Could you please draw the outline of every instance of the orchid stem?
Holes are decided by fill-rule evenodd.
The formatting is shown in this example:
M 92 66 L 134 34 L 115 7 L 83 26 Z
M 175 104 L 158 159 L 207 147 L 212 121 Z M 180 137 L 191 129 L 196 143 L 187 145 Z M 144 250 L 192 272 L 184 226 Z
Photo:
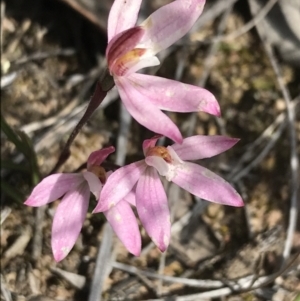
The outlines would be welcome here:
M 106 96 L 109 90 L 111 90 L 114 86 L 114 82 L 112 77 L 106 69 L 102 80 L 97 82 L 96 86 L 95 91 L 92 97 L 84 114 L 70 135 L 62 151 L 56 164 L 49 174 L 55 173 L 67 160 L 71 154 L 70 149 L 71 145 L 82 128 L 94 112 L 102 102 Z

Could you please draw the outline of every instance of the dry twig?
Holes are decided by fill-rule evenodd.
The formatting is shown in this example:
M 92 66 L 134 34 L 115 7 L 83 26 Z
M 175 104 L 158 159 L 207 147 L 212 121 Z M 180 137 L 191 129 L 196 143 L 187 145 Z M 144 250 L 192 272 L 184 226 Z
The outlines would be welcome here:
M 34 232 L 33 239 L 32 257 L 35 260 L 41 259 L 42 250 L 43 230 L 43 223 L 45 216 L 46 205 L 41 207 L 35 209 Z
M 102 240 L 98 253 L 94 275 L 90 294 L 89 301 L 96 301 L 101 300 L 101 294 L 104 282 L 107 277 L 111 271 L 112 267 L 111 262 L 112 258 L 112 254 L 110 251 L 112 247 L 112 240 L 113 232 L 110 226 L 107 223 L 104 230 L 104 236 L 106 236 L 106 241 Z M 121 103 L 120 118 L 120 124 L 117 142 L 116 164 L 121 166 L 124 165 L 127 151 L 127 145 L 131 122 L 132 119 L 131 116 L 123 105 Z M 149 285 L 149 284 L 144 278 L 145 283 Z M 102 270 L 102 273 L 99 271 Z M 99 255 L 102 254 L 102 256 Z
M 299 206 L 298 201 L 298 195 L 299 181 L 298 177 L 299 161 L 297 153 L 297 141 L 295 125 L 295 109 L 289 92 L 284 82 L 279 64 L 278 64 L 270 44 L 268 41 L 267 37 L 258 31 L 262 42 L 273 69 L 276 76 L 277 81 L 286 104 L 287 113 L 288 121 L 287 119 L 288 124 L 290 139 L 290 157 L 291 179 L 291 183 L 290 187 L 291 191 L 291 199 L 289 217 L 289 224 L 287 232 L 287 236 L 284 248 L 283 255 L 283 264 L 289 258 L 292 246 L 292 242 L 294 234 L 296 228 L 297 218 Z
M 100 301 L 104 282 L 108 274 L 107 272 L 110 268 L 111 249 L 112 243 L 112 239 L 113 231 L 110 225 L 106 223 L 103 230 L 103 236 L 99 250 L 96 260 L 96 264 L 93 277 L 89 296 L 87 301 Z

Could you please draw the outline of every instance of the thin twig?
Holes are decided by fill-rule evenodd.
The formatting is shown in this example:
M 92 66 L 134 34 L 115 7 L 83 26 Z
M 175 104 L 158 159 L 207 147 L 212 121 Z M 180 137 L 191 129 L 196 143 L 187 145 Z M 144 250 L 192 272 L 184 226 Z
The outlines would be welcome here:
M 132 266 L 118 262 L 113 262 L 112 264 L 114 268 L 116 268 L 124 271 L 134 275 L 138 273 L 143 275 L 149 278 L 157 279 L 161 279 L 164 281 L 174 283 L 178 283 L 186 285 L 190 287 L 209 288 L 219 288 L 225 285 L 224 284 L 223 282 L 218 280 L 205 280 L 191 279 L 161 275 L 153 272 L 141 270 L 133 266 Z
M 254 238 L 254 234 L 253 227 L 250 220 L 251 219 L 251 215 L 248 204 L 248 196 L 246 192 L 246 188 L 242 183 L 241 181 L 237 181 L 236 185 L 237 185 L 238 188 L 243 200 L 245 205 L 244 208 L 246 222 L 247 226 L 249 240 Z
M 89 301 L 96 301 L 101 300 L 101 294 L 105 279 L 111 271 L 113 265 L 108 265 L 108 263 L 111 263 L 113 253 L 109 252 L 102 251 L 102 249 L 111 250 L 112 246 L 112 242 L 113 232 L 110 226 L 106 226 L 105 233 L 107 237 L 108 242 L 105 243 L 105 246 L 103 240 L 98 252 L 103 253 L 102 257 L 98 256 L 96 264 L 97 268 L 94 273 L 93 282 L 97 283 L 97 287 L 93 286 L 91 288 Z M 132 120 L 131 116 L 121 102 L 120 119 L 120 123 L 117 144 L 116 165 L 120 166 L 124 165 L 127 151 L 128 138 L 130 130 L 131 120 Z M 141 280 L 145 282 L 146 285 L 150 285 L 148 281 L 142 277 Z M 96 274 L 98 269 L 105 271 L 106 272 Z M 95 289 L 96 293 L 93 291 Z
M 231 178 L 229 178 L 231 182 L 236 182 L 240 180 L 241 178 L 245 176 L 265 158 L 278 140 L 281 136 L 286 126 L 286 122 L 285 121 L 281 123 L 281 124 L 277 130 L 271 137 L 269 142 L 258 155 L 257 153 L 254 159 L 244 168 L 237 173 Z
M 70 132 L 76 125 L 80 119 L 80 115 L 83 113 L 85 108 L 86 108 L 86 104 L 82 104 L 74 109 L 68 116 L 64 117 L 58 119 L 54 127 L 49 128 L 46 134 L 43 135 L 38 141 L 34 143 L 34 148 L 37 153 L 43 149 L 48 148 L 54 144 L 60 138 L 58 137 L 63 137 L 66 133 Z M 103 109 L 111 102 L 116 99 L 115 97 L 115 93 L 110 92 L 101 104 L 97 109 Z
M 41 207 L 35 209 L 35 219 L 34 230 L 33 241 L 32 258 L 35 260 L 37 260 L 41 258 L 42 250 L 43 231 L 43 227 L 42 227 L 45 216 L 46 205 Z
M 0 279 L 1 283 L 1 292 L 5 300 L 6 301 L 12 301 L 12 299 L 11 292 L 7 289 L 4 279 L 4 277 L 1 273 L 1 281 Z
M 116 164 L 120 166 L 124 165 L 127 151 L 128 141 L 128 137 L 129 135 L 132 118 L 130 114 L 128 112 L 123 103 L 121 101 L 120 108 L 120 121 L 119 132 L 118 136 L 116 150 L 117 148 L 116 160 Z
M 215 41 L 222 42 L 228 42 L 232 41 L 245 34 L 250 30 L 260 23 L 263 20 L 273 7 L 278 1 L 279 0 L 269 0 L 261 9 L 257 15 L 255 16 L 248 22 L 241 27 L 234 31 L 230 33 L 225 35 L 221 35 L 220 37 L 216 37 L 199 41 L 196 42 L 198 43 L 205 44 L 209 44 L 215 42 Z
M 91 87 L 100 75 L 100 68 L 96 67 L 89 71 L 88 74 L 81 76 L 85 82 L 78 95 L 68 103 L 68 105 L 60 111 L 57 115 L 38 121 L 32 122 L 21 127 L 20 130 L 25 132 L 28 134 L 37 130 L 40 130 L 44 128 L 58 123 L 63 120 L 68 120 L 67 116 L 71 115 L 75 115 L 80 112 L 85 108 L 86 104 L 79 105 L 79 104 L 85 96 L 87 92 Z M 68 82 L 63 90 L 68 90 Z M 73 87 L 82 81 L 72 85 Z M 75 109 L 78 113 L 73 113 Z M 105 102 L 103 101 L 101 105 Z
M 102 240 L 101 245 L 97 256 L 95 268 L 89 296 L 88 301 L 100 301 L 104 282 L 107 276 L 107 270 L 110 266 L 108 264 L 108 259 L 110 259 L 111 253 L 112 239 L 112 235 L 113 231 L 110 225 L 107 222 L 104 227 Z
M 69 0 L 61 0 L 61 1 L 66 3 L 67 4 L 79 13 L 96 26 L 103 31 L 105 31 L 105 29 L 104 25 L 98 17 L 93 13 L 81 5 L 79 1 Z
M 295 109 L 291 100 L 290 94 L 284 82 L 279 64 L 278 64 L 274 54 L 271 46 L 266 37 L 259 33 L 260 37 L 262 41 L 267 55 L 269 59 L 276 76 L 277 81 L 283 96 L 286 103 L 287 114 L 288 120 L 288 124 L 290 139 L 290 157 L 291 179 L 291 183 L 290 187 L 291 191 L 291 196 L 289 218 L 289 224 L 283 254 L 283 265 L 290 255 L 294 233 L 295 233 L 298 211 L 298 197 L 297 195 L 299 186 L 298 175 L 299 161 L 297 153 L 297 148 L 295 122 Z
M 0 8 L 1 23 L 0 34 L 0 50 L 2 55 L 3 53 L 3 44 L 4 46 L 3 39 L 3 27 L 4 29 L 3 23 L 5 19 L 5 17 L 6 3 L 3 1 L 1 1 Z
M 153 295 L 153 296 L 157 297 L 158 295 L 155 289 L 153 284 L 152 283 L 146 276 L 139 273 L 136 274 L 136 275 L 141 281 L 148 289 Z
M 205 10 L 201 16 L 197 21 L 191 30 L 190 33 L 191 34 L 197 31 L 202 27 L 207 24 L 211 21 L 214 20 L 227 10 L 228 8 L 233 6 L 238 0 L 229 0 L 223 1 L 225 0 L 220 0 L 216 2 L 209 8 L 210 9 Z
M 232 168 L 230 173 L 227 177 L 228 180 L 236 182 L 249 173 L 249 171 L 259 164 L 265 157 L 273 147 L 278 139 L 280 138 L 287 123 L 287 115 L 285 111 L 276 117 L 275 121 L 266 128 L 255 141 L 248 146 L 246 151 L 241 157 L 237 163 Z M 300 102 L 300 95 L 293 100 L 292 105 L 295 111 Z M 263 140 L 267 140 L 267 144 L 258 152 L 257 148 L 265 141 Z M 246 167 L 244 165 L 247 163 Z
M 23 64 L 26 63 L 30 61 L 46 59 L 51 57 L 60 56 L 71 56 L 75 54 L 75 49 L 71 49 L 68 48 L 64 49 L 60 49 L 50 52 L 37 52 L 22 58 L 16 60 L 11 63 L 19 64 Z
M 243 154 L 235 164 L 235 165 L 231 167 L 231 171 L 228 176 L 228 180 L 229 179 L 233 178 L 234 175 L 240 172 L 240 171 L 247 162 L 252 162 L 253 158 L 257 156 L 257 147 L 259 147 L 266 139 L 270 141 L 274 132 L 278 126 L 283 123 L 287 115 L 283 112 L 276 117 L 275 121 L 270 124 L 258 137 L 255 141 L 248 145 L 247 146 L 246 150 Z
M 167 252 L 165 252 L 161 254 L 160 257 L 158 270 L 158 274 L 163 274 L 163 272 L 165 268 L 166 262 Z M 161 280 L 160 278 L 159 281 L 157 285 L 157 288 L 158 296 L 162 294 L 163 284 L 162 278 Z
M 282 275 L 286 273 L 296 260 L 300 253 L 299 250 L 292 258 L 289 262 L 284 265 L 279 271 L 270 275 L 256 278 L 256 275 L 252 275 L 241 278 L 237 280 L 231 280 L 226 283 L 222 281 L 218 280 L 206 280 L 192 279 L 177 277 L 167 276 L 147 271 L 144 271 L 132 266 L 117 262 L 113 262 L 112 265 L 113 267 L 124 271 L 133 274 L 139 273 L 144 275 L 150 278 L 158 279 L 162 279 L 167 282 L 175 283 L 179 283 L 190 287 L 207 288 L 221 288 L 226 285 L 230 286 L 223 292 L 228 292 L 228 294 L 234 292 L 240 293 L 249 291 L 266 286 L 272 282 L 277 278 Z M 214 294 L 213 292 L 219 292 L 222 290 L 216 290 L 211 292 Z M 198 295 L 204 298 L 205 295 Z M 254 282 L 253 284 L 253 279 L 256 279 Z
M 10 207 L 5 207 L 3 208 L 2 209 L 0 215 L 0 227 L 3 224 L 6 219 L 10 214 L 12 210 Z
M 10 85 L 17 79 L 18 73 L 18 72 L 13 71 L 15 72 L 12 72 L 8 74 L 2 75 L 0 81 L 0 88 L 2 89 Z
M 264 5 L 266 6 L 262 7 L 258 14 L 251 19 L 253 20 L 251 20 L 243 26 L 228 35 L 222 36 L 220 37 L 221 41 L 230 41 L 234 40 L 242 35 L 246 33 L 250 30 L 266 17 L 266 16 L 277 2 L 279 0 L 270 0 Z
M 286 103 L 287 110 L 291 149 L 290 152 L 290 165 L 292 177 L 291 188 L 291 204 L 289 218 L 289 223 L 286 241 L 283 253 L 283 258 L 285 262 L 290 254 L 292 246 L 292 242 L 296 227 L 298 211 L 298 196 L 297 196 L 299 184 L 298 179 L 298 175 L 299 161 L 297 153 L 295 121 L 295 110 L 291 101 L 290 95 L 284 83 L 279 66 L 278 65 L 270 45 L 266 43 L 266 50 L 268 54 L 277 78 L 278 82 Z

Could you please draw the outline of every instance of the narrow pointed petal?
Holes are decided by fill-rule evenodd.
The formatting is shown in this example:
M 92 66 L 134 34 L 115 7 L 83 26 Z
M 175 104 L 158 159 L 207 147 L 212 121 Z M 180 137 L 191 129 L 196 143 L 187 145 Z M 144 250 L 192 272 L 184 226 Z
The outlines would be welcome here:
M 148 139 L 144 140 L 143 145 L 143 151 L 145 156 L 146 156 L 147 150 L 150 148 L 154 147 L 156 145 L 157 141 L 158 140 L 164 136 L 161 135 L 156 135 L 150 139 Z
M 182 144 L 173 144 L 171 147 L 177 154 L 182 160 L 197 160 L 205 158 L 209 158 L 217 155 L 229 149 L 235 145 L 239 140 L 239 139 L 222 136 L 212 136 L 198 135 L 190 137 L 184 139 Z
M 157 10 L 152 14 L 141 25 L 147 30 L 142 40 L 142 44 L 146 48 L 152 48 L 154 54 L 162 50 L 167 48 L 186 34 L 191 28 L 199 17 L 203 10 L 205 0 L 178 0 L 164 6 Z
M 141 246 L 141 237 L 138 226 L 136 218 L 130 205 L 126 201 L 122 200 L 118 204 L 107 211 L 103 212 L 114 231 L 129 252 L 136 256 L 140 256 Z
M 115 149 L 113 146 L 109 146 L 111 147 L 104 148 L 100 150 L 92 152 L 89 156 L 87 161 L 87 165 L 88 169 L 91 165 L 101 165 L 101 164 L 109 155 L 115 151 Z
M 52 237 L 51 242 L 53 254 L 56 261 L 58 262 L 65 258 L 73 247 L 77 239 L 82 228 L 83 224 L 88 208 L 90 192 L 89 187 L 85 181 L 75 190 L 69 191 L 64 197 L 58 206 L 53 220 L 52 229 Z
M 88 171 L 84 171 L 86 172 L 83 172 L 83 176 L 87 182 L 88 186 L 89 186 L 90 192 L 92 192 L 95 196 L 96 200 L 100 199 L 99 198 L 102 187 L 103 186 L 99 179 L 94 173 Z
M 64 174 L 60 173 L 58 174 L 54 174 L 47 177 L 42 180 L 33 190 L 31 194 L 25 202 L 26 205 L 36 207 L 45 205 L 51 202 L 56 200 L 65 194 L 67 191 L 75 189 L 78 185 L 84 181 L 84 179 L 81 174 L 69 173 L 71 174 Z
M 146 167 L 144 160 L 143 160 L 130 164 L 120 168 L 111 174 L 104 185 L 100 195 L 100 198 L 93 212 L 94 213 L 106 211 L 117 204 L 120 201 L 131 191 L 144 171 Z
M 182 136 L 177 126 L 173 123 L 169 117 L 168 117 L 162 112 L 145 96 L 139 93 L 137 89 L 138 83 L 131 82 L 128 78 L 123 78 L 119 77 L 116 82 L 120 96 L 125 106 L 129 112 L 139 123 L 155 133 L 161 134 L 169 138 L 178 143 L 182 143 Z
M 233 187 L 221 177 L 207 169 L 203 167 L 193 163 L 185 162 L 177 172 L 172 181 L 179 186 L 194 195 L 209 201 L 221 204 L 239 207 L 244 205 L 241 197 Z
M 108 19 L 108 42 L 117 34 L 135 25 L 137 20 L 138 14 L 141 4 L 142 0 L 115 0 L 110 11 Z
M 170 231 L 171 227 L 170 220 L 170 214 L 169 210 L 167 197 L 164 188 L 158 175 L 155 169 L 149 166 L 139 179 L 136 190 L 137 204 L 137 208 L 138 214 L 143 225 L 148 234 L 159 249 L 163 252 L 167 249 L 170 239 Z
M 132 82 L 136 83 L 135 88 L 140 94 L 140 98 L 142 97 L 150 101 L 155 106 L 162 110 L 178 112 L 195 112 L 202 111 L 216 116 L 220 116 L 220 108 L 216 99 L 212 93 L 205 89 L 195 86 L 186 84 L 176 81 L 155 76 L 140 74 L 131 74 L 129 77 Z

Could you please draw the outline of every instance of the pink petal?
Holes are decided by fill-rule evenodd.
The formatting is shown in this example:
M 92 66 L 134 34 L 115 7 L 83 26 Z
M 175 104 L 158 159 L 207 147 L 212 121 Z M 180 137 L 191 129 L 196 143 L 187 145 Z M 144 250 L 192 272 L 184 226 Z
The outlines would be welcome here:
M 198 135 L 190 137 L 184 139 L 182 144 L 174 144 L 171 146 L 173 149 L 182 160 L 196 160 L 204 158 L 209 158 L 217 155 L 229 149 L 235 145 L 239 140 L 239 139 L 222 136 L 210 136 Z
M 195 112 L 202 111 L 213 115 L 220 116 L 220 108 L 218 103 L 213 94 L 207 90 L 196 86 L 186 84 L 176 81 L 155 76 L 140 74 L 132 74 L 127 78 L 130 78 L 132 82 L 136 83 L 135 88 L 139 93 L 141 98 L 146 99 L 152 103 L 155 106 L 162 110 L 178 112 Z
M 84 178 L 86 180 L 89 187 L 91 193 L 92 192 L 94 194 L 96 199 L 98 200 L 99 198 L 102 187 L 103 186 L 99 179 L 94 173 L 87 171 L 86 171 L 82 173 Z
M 129 112 L 139 123 L 155 133 L 158 133 L 168 137 L 178 143 L 182 143 L 182 137 L 180 132 L 176 125 L 172 122 L 170 118 L 163 113 L 154 105 L 151 102 L 148 98 L 138 92 L 137 87 L 139 83 L 132 82 L 124 77 L 117 77 L 119 78 L 115 81 L 119 91 L 120 96 L 125 106 Z
M 140 25 L 145 27 L 146 31 L 145 35 L 142 40 L 142 45 L 146 48 L 152 48 L 154 54 L 162 50 L 167 48 L 186 34 L 194 24 L 202 12 L 206 0 L 178 0 L 166 5 L 157 10 Z
M 103 212 L 114 231 L 129 252 L 136 256 L 140 256 L 141 246 L 141 237 L 138 226 L 136 218 L 130 205 L 126 201 L 122 200 L 115 206 L 114 206 L 107 211 Z
M 106 211 L 115 205 L 130 193 L 134 186 L 137 182 L 141 175 L 144 171 L 146 167 L 144 160 L 142 160 L 137 162 L 127 165 L 118 169 L 110 175 L 103 187 L 102 192 L 101 190 L 100 198 L 93 212 L 94 213 Z
M 108 19 L 108 42 L 117 34 L 135 25 L 137 20 L 138 13 L 141 5 L 142 0 L 115 0 L 110 11 Z
M 156 135 L 150 139 L 148 139 L 144 140 L 143 145 L 143 150 L 145 157 L 146 155 L 146 154 L 149 148 L 153 148 L 156 145 L 157 141 L 158 140 L 164 136 L 161 135 Z
M 66 193 L 67 191 L 75 189 L 79 185 L 84 181 L 83 175 L 74 173 L 66 174 L 58 173 L 60 174 L 54 174 L 47 177 L 42 180 L 33 190 L 31 194 L 25 202 L 26 205 L 36 207 L 42 206 L 56 200 Z
M 170 214 L 169 210 L 167 197 L 164 188 L 158 175 L 155 169 L 151 167 L 148 167 L 139 180 L 136 188 L 137 208 L 138 214 L 143 225 L 148 234 L 159 249 L 163 252 L 167 249 L 170 239 L 170 231 L 171 227 L 170 220 Z
M 209 201 L 221 204 L 239 207 L 244 205 L 241 197 L 233 187 L 221 177 L 207 169 L 194 163 L 186 162 L 177 170 L 177 174 L 173 177 L 172 181 L 179 186 L 188 191 L 192 194 L 199 197 Z
M 91 165 L 95 165 L 97 166 L 101 165 L 101 164 L 109 155 L 115 151 L 115 149 L 113 146 L 109 146 L 111 147 L 104 148 L 100 150 L 92 152 L 89 156 L 87 161 L 87 165 L 88 169 Z
M 135 207 L 136 207 L 136 194 L 135 189 L 132 190 L 122 199 L 131 205 Z
M 52 237 L 51 242 L 53 254 L 56 261 L 58 262 L 65 258 L 73 247 L 78 237 L 83 225 L 88 208 L 90 193 L 89 187 L 86 182 L 78 186 L 78 188 L 68 192 L 64 197 L 58 206 L 53 220 L 52 229 Z

